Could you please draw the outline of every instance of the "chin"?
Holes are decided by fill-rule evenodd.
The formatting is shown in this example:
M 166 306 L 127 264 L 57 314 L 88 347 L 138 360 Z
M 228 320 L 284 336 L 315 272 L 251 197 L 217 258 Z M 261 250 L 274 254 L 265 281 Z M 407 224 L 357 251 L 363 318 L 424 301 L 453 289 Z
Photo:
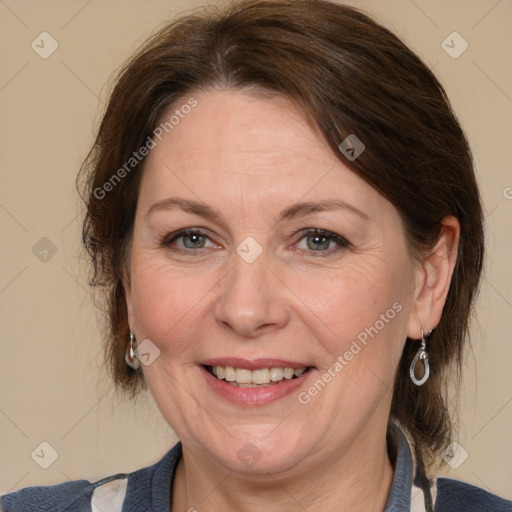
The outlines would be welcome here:
M 218 462 L 231 471 L 243 474 L 258 475 L 278 474 L 287 472 L 297 468 L 297 462 L 295 459 L 297 452 L 290 451 L 290 453 L 281 451 L 280 453 L 263 451 L 257 449 L 249 442 L 240 449 L 234 452 L 226 453 L 224 452 L 221 459 L 217 458 Z
M 259 432 L 252 435 L 246 431 L 246 435 L 236 435 L 228 441 L 227 445 L 210 446 L 209 450 L 215 460 L 231 471 L 255 475 L 266 475 L 286 472 L 296 468 L 298 461 L 304 457 L 304 443 L 299 443 L 284 430 L 281 436 L 268 435 L 268 431 L 261 435 L 261 428 L 255 427 Z

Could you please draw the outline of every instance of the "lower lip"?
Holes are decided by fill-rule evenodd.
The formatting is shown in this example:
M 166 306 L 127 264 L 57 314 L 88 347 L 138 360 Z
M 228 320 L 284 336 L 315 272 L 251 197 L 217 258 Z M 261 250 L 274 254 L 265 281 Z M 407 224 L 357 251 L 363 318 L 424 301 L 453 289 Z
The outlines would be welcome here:
M 263 405 L 277 400 L 291 394 L 304 384 L 312 372 L 310 368 L 300 376 L 294 379 L 284 380 L 279 383 L 262 387 L 240 387 L 232 385 L 224 380 L 221 380 L 212 375 L 202 364 L 200 368 L 207 382 L 215 393 L 237 405 L 243 405 L 254 406 Z

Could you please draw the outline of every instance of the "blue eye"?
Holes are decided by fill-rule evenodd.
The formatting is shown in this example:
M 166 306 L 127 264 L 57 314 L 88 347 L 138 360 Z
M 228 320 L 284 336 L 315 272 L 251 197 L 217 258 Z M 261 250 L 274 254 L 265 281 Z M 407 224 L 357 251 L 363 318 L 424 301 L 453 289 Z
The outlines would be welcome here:
M 194 249 L 199 248 L 203 248 L 205 244 L 205 238 L 203 235 L 199 234 L 189 234 L 181 237 L 179 237 L 183 239 L 184 246 L 187 248 Z M 191 243 L 186 243 L 189 242 Z
M 310 229 L 303 233 L 303 235 L 299 242 L 303 240 L 306 240 L 306 247 L 299 247 L 301 251 L 303 250 L 320 253 L 327 253 L 329 254 L 342 248 L 346 248 L 350 246 L 350 243 L 344 238 L 332 232 L 316 228 L 314 229 Z M 337 248 L 332 248 L 333 245 L 337 245 Z
M 346 239 L 335 233 L 317 228 L 313 228 L 302 232 L 302 236 L 297 244 L 300 251 L 308 253 L 315 256 L 327 256 L 351 245 Z M 219 248 L 220 247 L 211 241 L 206 233 L 198 229 L 184 229 L 165 237 L 161 242 L 161 245 L 174 251 L 187 253 L 198 252 L 209 247 Z M 303 240 L 306 240 L 305 247 L 300 245 Z
M 209 240 L 207 235 L 203 232 L 199 230 L 195 229 L 186 229 L 178 232 L 172 235 L 170 239 L 168 237 L 162 241 L 162 244 L 167 247 L 170 246 L 180 239 L 182 240 L 182 246 L 178 245 L 177 250 L 187 250 L 202 249 L 206 247 L 206 241 Z

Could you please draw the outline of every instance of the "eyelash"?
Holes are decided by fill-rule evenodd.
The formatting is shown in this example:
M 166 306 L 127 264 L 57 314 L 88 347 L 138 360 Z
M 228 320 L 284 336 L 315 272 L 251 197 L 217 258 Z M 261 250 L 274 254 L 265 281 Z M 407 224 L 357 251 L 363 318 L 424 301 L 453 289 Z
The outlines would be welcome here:
M 310 228 L 299 233 L 300 237 L 296 243 L 300 242 L 301 240 L 310 236 L 314 236 L 326 238 L 338 244 L 338 248 L 321 251 L 298 249 L 299 252 L 309 252 L 316 257 L 325 257 L 351 246 L 350 242 L 341 236 L 329 231 L 317 228 Z M 190 254 L 192 252 L 202 252 L 205 248 L 193 249 L 184 249 L 173 247 L 171 247 L 171 244 L 180 238 L 187 236 L 199 235 L 209 239 L 208 234 L 200 229 L 188 228 L 189 229 L 184 229 L 165 237 L 161 240 L 161 245 L 166 248 L 170 249 L 177 252 Z
M 343 249 L 349 248 L 351 245 L 349 241 L 343 237 L 337 234 L 330 231 L 317 228 L 311 228 L 302 231 L 299 235 L 300 237 L 297 242 L 298 243 L 303 239 L 312 236 L 316 236 L 321 238 L 325 238 L 338 244 L 337 248 L 320 251 L 297 249 L 301 252 L 308 252 L 315 257 L 326 257 L 331 255 Z

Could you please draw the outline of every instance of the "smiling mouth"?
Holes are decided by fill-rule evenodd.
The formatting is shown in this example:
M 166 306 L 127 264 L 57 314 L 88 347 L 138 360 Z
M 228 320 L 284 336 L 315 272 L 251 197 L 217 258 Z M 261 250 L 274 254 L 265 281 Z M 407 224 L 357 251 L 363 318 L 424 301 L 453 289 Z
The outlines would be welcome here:
M 297 379 L 312 368 L 308 366 L 298 369 L 283 367 L 263 368 L 253 370 L 241 368 L 236 368 L 228 366 L 215 366 L 203 365 L 206 370 L 218 380 L 222 380 L 231 385 L 237 387 L 265 387 L 275 385 L 284 382 L 288 380 Z

